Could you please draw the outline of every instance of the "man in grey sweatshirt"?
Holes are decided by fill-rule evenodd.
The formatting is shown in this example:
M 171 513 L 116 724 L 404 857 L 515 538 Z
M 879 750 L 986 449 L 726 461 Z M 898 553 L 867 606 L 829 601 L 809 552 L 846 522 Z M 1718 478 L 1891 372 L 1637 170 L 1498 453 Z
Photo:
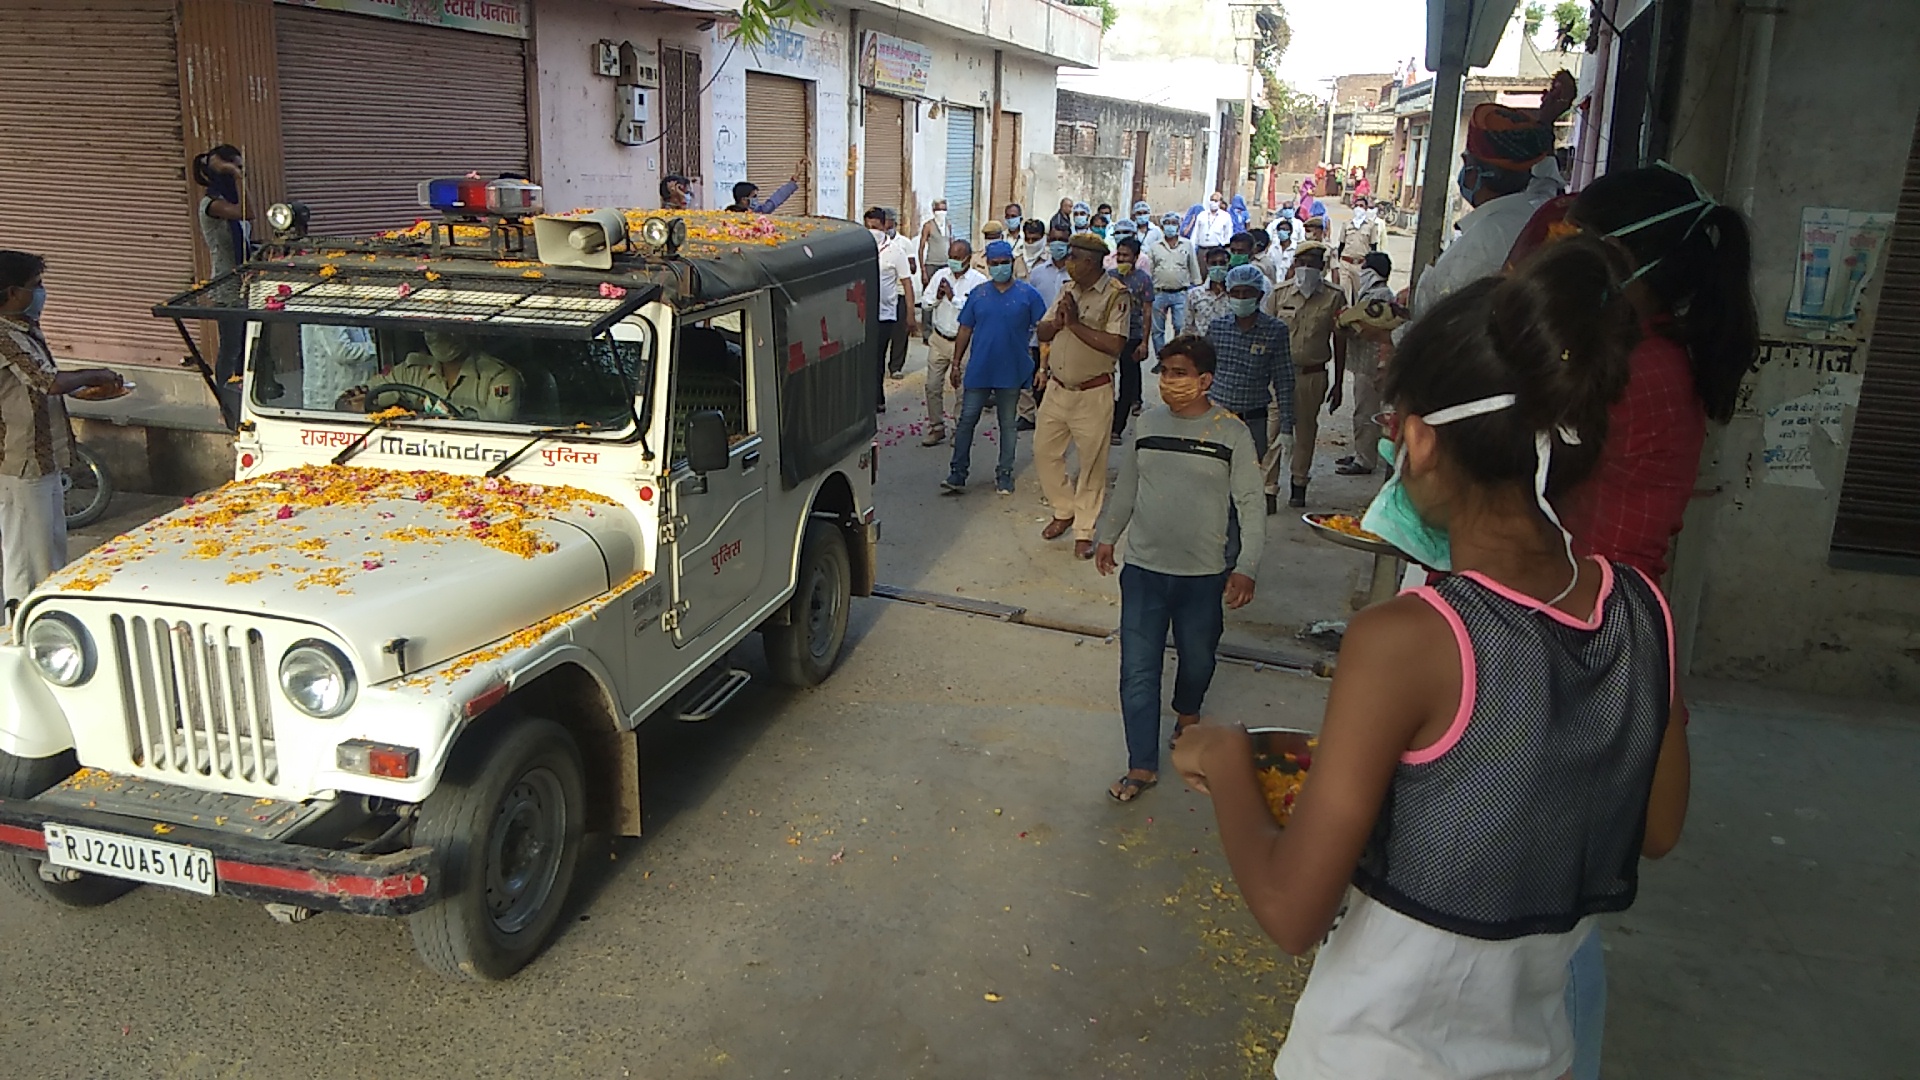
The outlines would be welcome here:
M 1165 406 L 1151 409 L 1138 420 L 1134 442 L 1121 455 L 1119 479 L 1096 528 L 1096 566 L 1104 576 L 1116 568 L 1114 545 L 1125 531 L 1128 545 L 1121 576 L 1121 703 L 1129 761 L 1128 773 L 1108 789 L 1116 801 L 1130 801 L 1158 780 L 1163 646 L 1171 626 L 1178 658 L 1172 704 L 1177 716 L 1175 733 L 1196 721 L 1214 672 L 1225 607 L 1242 607 L 1252 599 L 1265 533 L 1261 466 L 1249 429 L 1233 414 L 1208 400 L 1215 363 L 1213 346 L 1197 335 L 1181 335 L 1161 348 L 1156 369 Z M 1226 559 L 1230 506 L 1238 508 L 1240 547 L 1236 566 Z

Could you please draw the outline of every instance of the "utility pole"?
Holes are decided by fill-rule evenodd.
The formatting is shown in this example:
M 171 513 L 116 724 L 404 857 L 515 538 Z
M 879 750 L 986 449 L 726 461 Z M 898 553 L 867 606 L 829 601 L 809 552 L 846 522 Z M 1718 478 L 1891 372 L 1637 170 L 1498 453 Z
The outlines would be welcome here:
M 1421 195 L 1410 278 L 1412 286 L 1417 286 L 1420 277 L 1439 255 L 1452 185 L 1452 163 L 1466 66 L 1458 52 L 1442 54 L 1435 76 L 1431 100 L 1431 117 L 1422 173 Z
M 1232 190 L 1224 193 L 1229 199 L 1235 194 L 1242 194 L 1252 167 L 1251 156 L 1251 139 L 1254 125 L 1253 110 L 1260 36 L 1257 15 L 1264 3 L 1229 3 L 1229 11 L 1232 29 L 1236 42 L 1246 50 L 1247 84 L 1239 143 L 1239 168 L 1233 177 Z
M 1338 83 L 1337 79 L 1329 79 L 1329 95 L 1327 120 L 1322 160 L 1330 169 L 1334 163 L 1332 158 L 1334 115 L 1337 105 L 1337 91 Z

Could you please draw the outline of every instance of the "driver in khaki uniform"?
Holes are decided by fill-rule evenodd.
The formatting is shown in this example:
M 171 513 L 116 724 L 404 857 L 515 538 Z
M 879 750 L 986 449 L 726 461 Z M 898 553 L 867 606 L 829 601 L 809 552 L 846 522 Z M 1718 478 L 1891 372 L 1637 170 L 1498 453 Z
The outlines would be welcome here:
M 473 342 L 464 336 L 444 331 L 427 331 L 424 336 L 428 351 L 411 353 L 384 378 L 385 383 L 417 386 L 452 404 L 464 418 L 501 422 L 517 419 L 523 395 L 522 376 L 502 360 L 475 349 Z M 363 390 L 358 396 L 358 408 L 370 407 Z M 437 404 L 429 399 L 419 403 L 430 410 Z M 393 395 L 380 394 L 383 399 Z

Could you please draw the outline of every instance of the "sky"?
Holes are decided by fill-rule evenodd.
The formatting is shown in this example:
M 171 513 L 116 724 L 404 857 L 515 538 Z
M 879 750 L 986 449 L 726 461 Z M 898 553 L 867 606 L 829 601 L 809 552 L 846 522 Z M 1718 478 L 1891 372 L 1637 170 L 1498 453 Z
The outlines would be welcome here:
M 1292 43 L 1281 62 L 1280 77 L 1301 91 L 1325 93 L 1319 82 L 1335 75 L 1370 72 L 1389 73 L 1412 57 L 1424 64 L 1426 0 L 1281 0 L 1292 30 Z M 1121 16 L 1106 39 L 1105 55 L 1114 60 L 1164 60 L 1192 57 L 1233 63 L 1233 48 L 1226 0 L 1115 0 Z

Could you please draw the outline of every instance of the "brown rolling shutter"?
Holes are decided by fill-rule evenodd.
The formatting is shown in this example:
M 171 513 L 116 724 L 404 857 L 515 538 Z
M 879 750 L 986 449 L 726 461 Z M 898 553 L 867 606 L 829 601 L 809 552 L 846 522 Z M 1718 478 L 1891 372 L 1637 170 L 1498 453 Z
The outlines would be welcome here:
M 0 0 L 0 43 L 7 65 L 0 83 L 0 125 L 6 130 L 6 153 L 0 153 L 0 246 L 45 255 L 48 302 L 43 327 L 55 354 L 66 361 L 175 364 L 185 351 L 172 324 L 152 317 L 149 308 L 193 283 L 194 218 L 185 180 L 173 2 L 47 2 L 32 4 Z
M 900 98 L 871 91 L 864 93 L 865 117 L 865 141 L 863 169 L 863 213 L 868 206 L 893 208 L 904 216 L 905 102 Z
M 417 182 L 439 175 L 529 173 L 524 41 L 318 10 L 281 7 L 278 12 L 278 56 L 287 194 L 309 205 L 315 235 L 354 235 L 407 226 L 427 214 L 418 205 Z
M 1853 428 L 1832 541 L 1835 551 L 1920 560 L 1920 406 L 1920 129 L 1917 125 L 1886 256 L 1883 286 L 1869 345 L 1868 359 Z
M 1020 182 L 1020 165 L 1021 113 L 1001 111 L 994 129 L 992 206 L 989 210 L 997 217 L 1004 213 L 1007 204 L 1023 202 L 1023 186 Z
M 750 71 L 746 75 L 747 180 L 761 188 L 759 198 L 767 198 L 794 173 L 796 166 L 812 161 L 807 84 L 802 80 Z M 805 175 L 798 191 L 776 211 L 783 216 L 812 214 L 812 175 Z M 723 187 L 730 188 L 731 182 L 722 177 Z

